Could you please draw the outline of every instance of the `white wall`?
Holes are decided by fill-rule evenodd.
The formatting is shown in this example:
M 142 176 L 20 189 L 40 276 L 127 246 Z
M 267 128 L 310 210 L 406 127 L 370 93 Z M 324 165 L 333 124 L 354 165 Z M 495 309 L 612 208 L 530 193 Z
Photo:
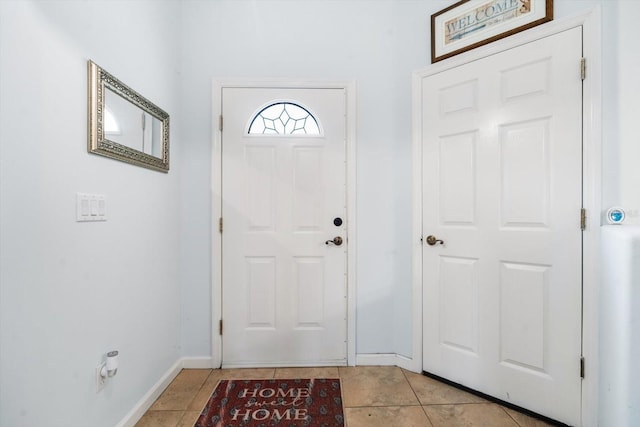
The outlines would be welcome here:
M 600 363 L 600 413 L 599 418 L 601 426 L 640 426 L 640 372 L 637 368 L 637 362 L 640 358 L 640 311 L 638 307 L 640 303 L 640 227 L 611 225 L 603 227 L 603 252 L 608 254 L 603 265 L 605 276 L 611 279 L 606 282 L 600 295 L 601 313 L 600 342 L 601 346 Z
M 640 17 L 640 0 L 555 0 L 554 5 L 556 18 L 561 18 L 589 10 L 598 4 L 601 8 L 602 24 L 602 143 L 603 147 L 602 208 L 604 213 L 610 206 L 622 206 L 632 215 L 627 218 L 628 224 L 640 224 L 640 194 L 637 183 L 640 179 L 640 172 L 637 166 L 640 159 L 640 147 L 637 129 L 637 112 L 640 108 L 640 82 L 637 78 L 637 71 L 640 66 L 640 56 L 636 54 L 640 40 L 640 35 L 635 28 Z
M 178 72 L 179 3 L 147 1 L 0 1 L 0 425 L 4 427 L 36 426 L 69 427 L 114 427 L 179 358 L 180 293 L 178 279 L 179 235 L 179 159 Z M 172 115 L 172 168 L 168 175 L 87 153 L 87 64 L 89 57 Z M 108 221 L 103 223 L 75 223 L 76 192 L 106 194 Z M 95 392 L 95 368 L 107 350 L 120 350 L 120 370 L 100 394 Z
M 209 184 L 212 134 L 211 129 L 211 78 L 243 77 L 248 79 L 279 78 L 355 81 L 357 85 L 357 230 L 358 236 L 357 353 L 394 353 L 411 354 L 411 276 L 410 258 L 411 242 L 410 227 L 411 71 L 427 64 L 428 28 L 425 1 L 256 1 L 236 0 L 205 2 L 183 1 L 183 31 L 184 161 L 183 206 L 183 247 L 187 254 L 181 277 L 184 284 L 183 348 L 187 355 L 210 355 L 210 258 L 210 202 Z
M 616 121 L 610 126 L 617 129 L 616 134 L 605 137 L 605 143 L 619 146 L 619 195 L 605 199 L 607 208 L 614 204 L 625 208 L 628 214 L 627 223 L 632 224 L 640 224 L 640 173 L 637 168 L 640 161 L 640 135 L 638 131 L 638 114 L 640 110 L 640 81 L 637 74 L 640 69 L 640 56 L 637 51 L 640 44 L 640 35 L 637 30 L 637 25 L 640 18 L 640 1 L 624 1 L 610 11 L 610 24 L 606 26 L 614 41 L 605 45 L 606 50 L 611 49 L 615 54 L 611 65 L 612 71 L 610 77 L 615 83 L 617 97 L 612 99 L 617 115 L 611 119 Z
M 412 239 L 420 237 L 410 235 L 410 120 L 411 114 L 410 73 L 429 64 L 430 15 L 452 3 L 448 0 L 302 1 L 274 0 L 270 1 L 228 0 L 205 2 L 184 0 L 183 5 L 183 102 L 185 114 L 185 178 L 183 182 L 183 266 L 182 271 L 184 315 L 182 343 L 186 355 L 210 355 L 210 256 L 210 192 L 209 188 L 211 133 L 211 78 L 244 77 L 254 79 L 276 77 L 354 80 L 357 84 L 357 169 L 357 228 L 358 234 L 357 353 L 398 353 L 411 356 L 411 326 L 410 251 Z M 603 91 L 604 165 L 603 204 L 640 205 L 640 196 L 633 186 L 637 176 L 635 160 L 639 155 L 633 138 L 635 91 L 618 91 L 621 80 L 633 88 L 637 83 L 633 66 L 638 57 L 627 54 L 639 38 L 631 27 L 640 2 L 629 0 L 555 0 L 555 18 L 559 19 L 579 14 L 601 4 L 603 21 Z M 619 163 L 625 168 L 621 173 L 617 170 Z

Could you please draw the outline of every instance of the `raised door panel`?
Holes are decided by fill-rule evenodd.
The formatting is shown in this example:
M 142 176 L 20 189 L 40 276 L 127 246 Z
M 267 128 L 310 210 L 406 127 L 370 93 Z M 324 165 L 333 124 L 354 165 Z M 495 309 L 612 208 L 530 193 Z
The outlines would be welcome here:
M 295 257 L 295 271 L 296 285 L 295 300 L 296 321 L 294 328 L 298 329 L 309 328 L 324 328 L 326 311 L 324 293 L 325 295 L 325 260 L 321 257 Z
M 442 345 L 447 346 L 453 349 L 475 355 L 478 350 L 478 335 L 477 331 L 478 321 L 478 288 L 477 259 L 473 259 L 450 257 L 440 257 L 440 264 L 440 329 L 440 341 Z
M 460 134 L 440 137 L 439 156 L 440 215 L 441 225 L 474 225 L 476 221 L 476 154 L 477 132 L 474 131 Z
M 275 147 L 269 146 L 257 146 L 249 145 L 244 147 L 244 171 L 245 183 L 244 188 L 245 202 L 247 207 L 246 212 L 248 216 L 248 232 L 265 231 L 274 231 L 276 227 L 275 220 L 276 189 L 275 184 L 277 180 L 276 172 L 277 172 Z
M 548 349 L 548 318 L 546 318 L 550 267 L 543 265 L 520 264 L 504 262 L 501 264 L 500 279 L 500 357 L 501 363 L 515 369 L 526 369 L 535 374 L 546 374 L 545 361 L 545 353 Z
M 244 306 L 239 309 L 246 310 L 246 328 L 249 329 L 263 328 L 274 329 L 276 325 L 276 283 L 277 279 L 276 268 L 276 257 L 246 257 L 246 284 L 244 288 L 246 289 L 246 302 Z
M 549 156 L 549 118 L 542 118 L 514 124 L 504 124 L 500 127 L 501 173 L 501 223 L 503 227 L 548 227 L 549 222 L 550 192 L 551 176 Z

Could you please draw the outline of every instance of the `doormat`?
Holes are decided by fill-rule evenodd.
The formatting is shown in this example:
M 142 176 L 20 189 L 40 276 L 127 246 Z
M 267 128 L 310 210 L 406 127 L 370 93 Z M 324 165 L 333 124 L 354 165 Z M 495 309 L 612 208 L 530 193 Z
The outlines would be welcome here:
M 213 392 L 194 427 L 264 427 L 271 426 L 294 427 L 344 427 L 344 420 L 340 382 L 340 379 L 268 379 L 266 380 L 221 380 Z

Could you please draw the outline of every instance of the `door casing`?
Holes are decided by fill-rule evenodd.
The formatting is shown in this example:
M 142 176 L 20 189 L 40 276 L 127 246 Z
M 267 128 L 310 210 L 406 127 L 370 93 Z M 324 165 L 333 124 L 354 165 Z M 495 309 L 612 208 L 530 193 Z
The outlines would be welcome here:
M 583 309 L 582 352 L 585 359 L 585 376 L 582 383 L 582 426 L 597 426 L 598 414 L 598 302 L 600 250 L 601 202 L 601 161 L 602 157 L 601 80 L 601 12 L 599 6 L 584 14 L 551 22 L 437 63 L 413 73 L 412 107 L 413 117 L 413 154 L 412 159 L 413 181 L 413 204 L 412 208 L 413 224 L 412 258 L 413 322 L 413 358 L 415 370 L 422 371 L 422 320 L 423 316 L 422 267 L 422 140 L 421 104 L 422 82 L 424 78 L 497 53 L 579 26 L 583 26 L 583 56 L 587 61 L 587 73 L 583 85 L 583 205 L 587 211 L 587 225 L 583 235 Z
M 347 231 L 348 248 L 347 253 L 347 366 L 354 366 L 356 361 L 355 345 L 356 293 L 356 202 L 356 131 L 355 127 L 356 107 L 356 82 L 269 79 L 263 80 L 227 79 L 223 80 L 213 79 L 212 90 L 212 133 L 213 137 L 211 185 L 212 203 L 211 234 L 212 250 L 212 311 L 212 341 L 212 368 L 219 368 L 222 363 L 222 341 L 218 326 L 222 316 L 222 241 L 218 226 L 218 220 L 222 215 L 222 136 L 219 120 L 222 109 L 222 88 L 335 88 L 344 89 L 346 93 L 346 169 Z

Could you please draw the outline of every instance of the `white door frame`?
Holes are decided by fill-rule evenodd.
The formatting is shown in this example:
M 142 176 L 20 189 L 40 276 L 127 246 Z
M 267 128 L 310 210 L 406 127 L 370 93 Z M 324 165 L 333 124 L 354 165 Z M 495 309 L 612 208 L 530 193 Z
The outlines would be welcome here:
M 573 17 L 551 22 L 437 63 L 413 73 L 412 105 L 413 121 L 413 165 L 413 211 L 412 273 L 413 303 L 413 360 L 422 372 L 423 295 L 422 284 L 422 244 L 420 240 L 422 233 L 422 125 L 421 112 L 422 80 L 426 77 L 575 27 L 583 26 L 583 55 L 587 61 L 587 76 L 583 84 L 583 206 L 587 211 L 587 227 L 583 234 L 583 355 L 585 359 L 585 377 L 582 383 L 582 426 L 597 426 L 598 390 L 598 305 L 600 251 L 601 195 L 602 124 L 601 111 L 602 98 L 601 91 L 601 13 L 599 6 L 586 13 Z M 576 74 L 580 65 L 576 64 Z
M 212 228 L 211 244 L 212 252 L 212 301 L 211 305 L 212 345 L 212 367 L 219 368 L 222 363 L 222 338 L 219 332 L 218 325 L 222 316 L 222 241 L 218 226 L 218 220 L 222 215 L 222 134 L 219 127 L 219 118 L 221 114 L 223 88 L 337 88 L 346 90 L 346 164 L 347 234 L 347 365 L 355 367 L 356 357 L 355 353 L 356 297 L 356 131 L 356 84 L 352 81 L 345 82 L 284 79 L 251 80 L 247 79 L 226 79 L 222 80 L 214 78 L 212 86 L 212 144 L 212 171 L 211 178 L 212 212 L 211 220 Z

